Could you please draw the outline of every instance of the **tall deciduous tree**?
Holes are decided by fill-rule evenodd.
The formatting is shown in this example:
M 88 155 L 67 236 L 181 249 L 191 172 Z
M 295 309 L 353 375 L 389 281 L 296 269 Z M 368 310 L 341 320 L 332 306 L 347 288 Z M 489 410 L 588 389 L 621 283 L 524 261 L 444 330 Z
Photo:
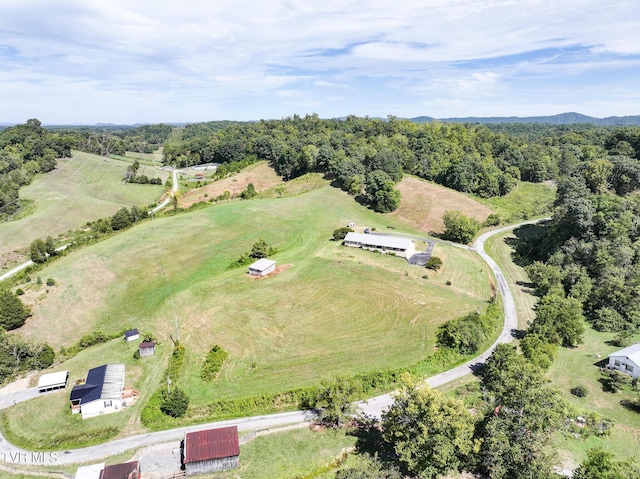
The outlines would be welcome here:
M 446 211 L 443 216 L 443 221 L 445 225 L 445 230 L 443 236 L 446 239 L 455 242 L 466 244 L 472 240 L 479 228 L 479 223 L 473 219 L 464 215 L 459 211 Z
M 319 393 L 316 398 L 316 405 L 321 408 L 319 420 L 324 423 L 335 427 L 339 427 L 354 416 L 355 408 L 352 402 L 354 395 L 356 391 L 352 383 L 348 378 L 342 377 L 338 377 L 332 380 L 326 380 L 322 382 Z
M 580 302 L 574 298 L 565 298 L 558 294 L 553 293 L 547 295 L 542 298 L 536 308 L 536 316 L 530 328 L 531 332 L 547 340 L 548 342 L 568 347 L 575 346 L 582 343 L 582 336 L 585 330 L 584 323 L 584 319 Z
M 400 460 L 413 473 L 425 478 L 434 478 L 459 469 L 474 448 L 474 420 L 466 405 L 458 399 L 444 396 L 440 391 L 431 390 L 427 385 L 418 385 L 405 376 L 405 386 L 401 392 L 396 395 L 393 405 L 382 417 L 383 433 L 386 440 L 393 445 Z
M 31 315 L 30 309 L 23 304 L 19 297 L 14 294 L 10 291 L 5 289 L 0 289 L 0 327 L 1 327 L 8 331 L 21 327 L 25 322 L 27 318 Z

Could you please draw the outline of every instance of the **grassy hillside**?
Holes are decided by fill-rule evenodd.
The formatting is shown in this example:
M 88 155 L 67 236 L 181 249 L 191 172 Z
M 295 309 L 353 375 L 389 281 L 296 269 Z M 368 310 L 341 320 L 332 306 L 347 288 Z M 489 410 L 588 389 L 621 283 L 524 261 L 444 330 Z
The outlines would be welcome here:
M 398 218 L 376 214 L 357 204 L 349 195 L 326 186 L 306 194 L 280 199 L 234 202 L 144 224 L 118 236 L 60 259 L 42 272 L 42 276 L 55 278 L 56 284 L 33 305 L 34 315 L 20 331 L 28 338 L 47 340 L 56 347 L 71 344 L 84 333 L 100 328 L 110 332 L 127 325 L 153 331 L 166 340 L 178 322 L 180 339 L 188 349 L 185 386 L 196 398 L 206 395 L 233 396 L 307 385 L 338 372 L 356 372 L 411 364 L 434 350 L 434 329 L 440 323 L 486 304 L 490 294 L 488 270 L 473 253 L 438 245 L 435 253 L 444 260 L 444 267 L 436 274 L 414 266 L 410 266 L 404 259 L 348 248 L 329 240 L 334 229 L 351 221 L 384 231 L 388 225 L 405 232 L 411 232 Z M 290 268 L 276 276 L 258 280 L 248 278 L 245 268 L 227 268 L 260 237 L 280 251 L 272 258 Z M 231 354 L 217 383 L 205 386 L 198 380 L 199 368 L 207 351 L 217 343 Z
M 37 176 L 31 184 L 21 190 L 20 196 L 31 204 L 30 213 L 14 221 L 0 224 L 0 269 L 23 259 L 11 253 L 15 250 L 26 247 L 36 238 L 43 238 L 50 234 L 55 238 L 58 234 L 81 226 L 88 221 L 112 215 L 122 206 L 145 205 L 155 202 L 162 195 L 163 187 L 156 185 L 123 184 L 122 177 L 128 163 L 117 160 L 106 161 L 98 156 L 80 152 L 74 152 L 72 158 L 58 160 L 58 167 L 50 173 Z M 161 177 L 164 181 L 167 177 L 168 173 L 145 166 L 141 166 L 139 173 L 152 177 Z
M 491 208 L 462 193 L 427 181 L 413 176 L 405 175 L 397 187 L 402 195 L 400 206 L 393 214 L 429 234 L 440 233 L 444 232 L 444 224 L 442 218 L 445 211 L 450 210 L 459 210 L 464 214 L 481 222 L 493 212 Z

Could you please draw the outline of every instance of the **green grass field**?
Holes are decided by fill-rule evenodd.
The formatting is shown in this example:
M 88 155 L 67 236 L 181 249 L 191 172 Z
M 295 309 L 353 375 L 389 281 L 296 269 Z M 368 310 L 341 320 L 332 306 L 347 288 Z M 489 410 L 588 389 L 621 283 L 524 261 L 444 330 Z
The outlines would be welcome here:
M 24 258 L 14 257 L 11 252 L 28 246 L 35 238 L 44 238 L 48 235 L 55 237 L 59 234 L 79 227 L 87 222 L 112 215 L 123 206 L 143 206 L 154 202 L 162 195 L 163 187 L 158 185 L 123 184 L 121 180 L 128 163 L 117 160 L 105 160 L 98 156 L 74 151 L 71 159 L 59 159 L 57 168 L 53 171 L 36 177 L 33 182 L 20 191 L 20 197 L 30 202 L 31 213 L 15 221 L 0 223 L 0 267 L 8 268 Z M 165 181 L 169 173 L 141 165 L 140 173 L 153 177 L 160 177 Z
M 352 447 L 356 442 L 356 437 L 348 435 L 343 430 L 321 430 L 317 432 L 304 428 L 258 437 L 253 441 L 241 446 L 240 468 L 222 473 L 199 476 L 205 479 L 293 479 L 318 472 L 334 461 L 340 454 L 343 448 Z
M 341 372 L 350 373 L 408 365 L 433 352 L 436 325 L 484 305 L 489 298 L 489 271 L 475 254 L 439 245 L 435 253 L 444 259 L 444 266 L 438 274 L 408 264 L 404 259 L 348 248 L 329 240 L 334 229 L 350 221 L 383 229 L 390 224 L 402 231 L 404 226 L 396 219 L 371 212 L 340 191 L 327 187 L 296 197 L 268 200 L 233 202 L 141 225 L 112 239 L 62 258 L 41 273 L 56 280 L 56 285 L 33 309 L 34 315 L 20 331 L 30 339 L 45 340 L 57 347 L 75 342 L 84 333 L 98 329 L 111 332 L 130 325 L 154 332 L 167 341 L 177 320 L 180 339 L 188 349 L 184 386 L 197 402 L 211 396 L 230 397 L 314 384 L 320 379 Z M 275 276 L 257 280 L 247 277 L 246 268 L 227 268 L 260 237 L 279 249 L 273 259 L 289 268 Z M 216 343 L 231 354 L 215 384 L 202 384 L 198 371 L 206 353 Z
M 638 399 L 638 391 L 626 390 L 617 393 L 605 392 L 601 384 L 598 380 L 601 376 L 596 363 L 606 359 L 608 355 L 621 348 L 605 343 L 614 337 L 615 333 L 600 333 L 588 327 L 584 337 L 584 344 L 572 349 L 561 348 L 558 356 L 547 374 L 553 385 L 564 393 L 567 400 L 578 410 L 595 411 L 603 417 L 615 421 L 615 426 L 610 437 L 600 438 L 592 437 L 585 441 L 569 439 L 562 437 L 558 438 L 558 445 L 563 457 L 572 457 L 577 463 L 585 459 L 587 450 L 598 445 L 615 454 L 620 459 L 628 459 L 637 456 L 640 445 L 640 414 L 629 410 L 621 405 L 622 400 Z M 580 385 L 588 389 L 588 397 L 580 398 L 570 394 L 570 389 Z M 636 335 L 635 341 L 640 340 Z
M 519 328 L 524 330 L 534 318 L 535 314 L 533 309 L 539 298 L 533 294 L 532 288 L 529 285 L 529 279 L 524 268 L 513 262 L 513 256 L 514 250 L 507 242 L 515 237 L 513 232 L 506 232 L 492 237 L 485 243 L 485 250 L 499 265 L 509 282 L 509 286 L 515 300 L 518 316 Z M 525 225 L 518 234 L 522 234 L 527 228 Z
M 475 198 L 480 202 L 491 207 L 501 217 L 503 224 L 515 223 L 520 221 L 544 216 L 550 214 L 555 197 L 556 187 L 549 183 L 538 183 L 520 182 L 507 196 L 483 199 L 481 198 Z

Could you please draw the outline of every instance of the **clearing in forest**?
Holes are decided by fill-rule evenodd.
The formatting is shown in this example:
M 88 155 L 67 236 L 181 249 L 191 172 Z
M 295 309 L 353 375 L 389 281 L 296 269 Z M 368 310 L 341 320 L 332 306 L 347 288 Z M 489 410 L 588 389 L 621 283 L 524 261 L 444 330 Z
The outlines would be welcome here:
M 465 215 L 481 222 L 485 220 L 493 211 L 488 207 L 462 193 L 412 176 L 406 175 L 397 186 L 402 195 L 400 206 L 393 214 L 414 226 L 430 234 L 436 234 L 444 232 L 444 224 L 441 218 L 446 210 L 459 210 Z
M 191 189 L 183 194 L 179 199 L 179 206 L 182 208 L 188 208 L 192 204 L 213 199 L 229 191 L 231 197 L 238 196 L 246 189 L 249 183 L 253 183 L 256 192 L 261 192 L 284 182 L 282 180 L 268 164 L 266 161 L 261 161 L 244 169 L 236 175 L 213 182 L 203 187 Z

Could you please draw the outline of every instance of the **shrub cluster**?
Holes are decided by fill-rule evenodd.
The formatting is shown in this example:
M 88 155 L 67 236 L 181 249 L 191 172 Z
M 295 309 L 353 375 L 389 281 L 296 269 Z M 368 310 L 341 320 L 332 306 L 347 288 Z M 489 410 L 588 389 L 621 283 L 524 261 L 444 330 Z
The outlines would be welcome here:
M 224 362 L 228 356 L 228 353 L 218 345 L 214 345 L 208 354 L 202 367 L 201 376 L 202 380 L 206 382 L 213 381 L 216 377 Z
M 476 312 L 471 313 L 463 317 L 452 320 L 439 327 L 437 335 L 437 342 L 438 346 L 452 349 L 457 351 L 462 354 L 472 354 L 476 353 L 492 334 L 499 322 L 500 316 L 500 308 L 496 303 L 492 303 L 483 314 Z

